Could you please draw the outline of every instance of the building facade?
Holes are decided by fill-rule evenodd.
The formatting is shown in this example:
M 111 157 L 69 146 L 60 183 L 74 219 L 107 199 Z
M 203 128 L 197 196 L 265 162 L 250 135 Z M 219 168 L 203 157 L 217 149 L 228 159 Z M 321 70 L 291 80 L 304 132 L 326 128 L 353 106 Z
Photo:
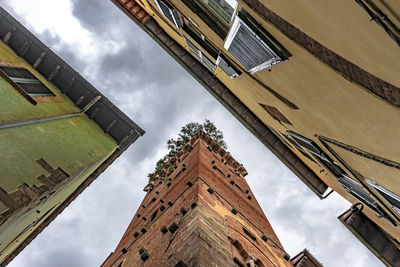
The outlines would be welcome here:
M 143 130 L 117 108 L 103 95 L 13 18 L 4 9 L 0 8 L 0 157 L 0 266 L 6 265 L 30 242 L 99 175 L 139 137 L 144 134 Z
M 200 130 L 166 165 L 144 189 L 147 193 L 115 250 L 105 261 L 101 266 L 177 266 L 258 266 L 322 266 L 313 258 L 304 254 L 298 255 L 299 260 L 293 265 L 244 178 L 247 174 L 246 169 L 204 132 Z M 303 265 L 307 263 L 317 263 L 317 265 Z
M 319 198 L 324 199 L 334 190 L 354 205 L 351 211 L 364 214 L 369 223 L 385 235 L 382 245 L 399 248 L 400 232 L 400 186 L 399 182 L 400 168 L 399 138 L 400 134 L 400 77 L 398 73 L 400 66 L 399 42 L 400 38 L 400 3 L 394 0 L 377 1 L 373 0 L 359 0 L 355 1 L 339 0 L 328 3 L 314 0 L 305 5 L 303 1 L 259 0 L 112 0 L 118 7 L 157 42 L 189 72 L 314 192 Z M 374 241 L 360 238 L 359 229 L 351 231 L 381 259 L 382 250 L 378 251 L 368 244 Z M 391 262 L 385 264 L 397 265 L 400 258 L 394 257 Z

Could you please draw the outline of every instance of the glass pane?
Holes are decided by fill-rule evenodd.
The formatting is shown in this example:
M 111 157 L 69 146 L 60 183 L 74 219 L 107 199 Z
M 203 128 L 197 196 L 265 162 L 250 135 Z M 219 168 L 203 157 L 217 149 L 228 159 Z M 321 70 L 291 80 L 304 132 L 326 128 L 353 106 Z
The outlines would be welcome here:
M 5 66 L 0 66 L 0 69 L 7 74 L 7 76 L 15 78 L 24 78 L 31 79 L 35 79 L 37 78 L 26 69 L 22 68 Z
M 203 0 L 204 3 L 209 5 L 225 22 L 229 23 L 231 20 L 232 16 L 234 12 L 234 7 L 229 3 L 224 0 Z
M 32 96 L 54 96 L 54 92 L 53 94 L 44 84 L 40 83 L 29 84 L 27 83 L 17 83 L 25 92 Z
M 229 26 L 230 18 L 226 20 L 226 14 L 231 11 L 226 11 L 222 6 L 217 3 L 221 1 L 227 3 L 223 0 L 211 0 L 216 3 L 209 4 L 209 0 L 181 0 L 187 7 L 210 27 L 217 35 L 224 40 L 229 30 Z M 220 13 L 216 10 L 220 9 Z M 213 4 L 214 8 L 211 6 Z

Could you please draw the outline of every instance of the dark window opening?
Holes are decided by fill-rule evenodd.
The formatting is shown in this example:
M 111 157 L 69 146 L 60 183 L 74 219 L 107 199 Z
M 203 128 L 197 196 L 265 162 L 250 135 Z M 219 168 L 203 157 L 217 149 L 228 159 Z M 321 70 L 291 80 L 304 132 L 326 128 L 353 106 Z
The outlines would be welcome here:
M 235 257 L 233 260 L 236 265 L 240 267 L 245 267 L 245 266 L 240 260 Z
M 256 237 L 248 230 L 244 227 L 242 227 L 245 234 L 250 237 L 253 241 L 256 241 Z
M 151 216 L 151 221 L 153 221 L 156 217 L 158 212 L 158 208 Z
M 183 3 L 186 4 L 189 9 L 203 20 L 221 39 L 225 39 L 226 36 L 229 30 L 229 26 L 234 10 L 232 7 L 223 0 L 210 0 L 206 1 L 204 0 L 182 0 Z
M 183 30 L 193 39 L 208 53 L 215 59 L 217 59 L 218 55 L 218 51 L 193 25 L 191 22 L 185 19 L 184 21 Z
M 12 80 L 16 84 L 27 93 L 30 97 L 49 96 L 55 96 L 55 94 L 50 90 L 38 79 L 28 70 L 24 68 L 15 67 L 7 66 L 0 66 L 0 70 Z
M 180 261 L 173 267 L 187 267 L 187 266 L 184 262 Z

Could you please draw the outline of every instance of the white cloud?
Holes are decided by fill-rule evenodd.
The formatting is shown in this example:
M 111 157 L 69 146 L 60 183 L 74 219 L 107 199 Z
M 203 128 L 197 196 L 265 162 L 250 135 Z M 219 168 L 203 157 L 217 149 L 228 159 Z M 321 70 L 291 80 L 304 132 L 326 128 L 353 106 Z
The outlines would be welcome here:
M 50 48 L 62 54 L 68 49 L 72 50 L 67 61 L 79 62 L 79 69 L 84 71 L 85 77 L 148 132 L 144 135 L 30 244 L 9 266 L 99 266 L 116 246 L 144 195 L 142 190 L 145 185 L 147 173 L 153 170 L 155 162 L 165 153 L 165 140 L 175 135 L 182 125 L 190 121 L 202 121 L 208 117 L 223 131 L 231 154 L 249 170 L 247 179 L 249 184 L 284 246 L 292 256 L 306 247 L 326 266 L 380 266 L 379 261 L 339 223 L 336 217 L 350 206 L 335 194 L 322 202 L 246 129 L 201 86 L 148 37 L 142 32 L 121 12 L 108 1 L 90 0 L 81 0 L 74 2 L 89 10 L 80 10 L 80 19 L 74 16 L 73 3 L 68 0 L 5 0 L 19 18 L 36 34 L 44 37 L 48 34 L 58 37 L 60 41 Z M 103 18 L 102 25 L 88 24 Z M 83 22 L 88 16 L 92 17 Z

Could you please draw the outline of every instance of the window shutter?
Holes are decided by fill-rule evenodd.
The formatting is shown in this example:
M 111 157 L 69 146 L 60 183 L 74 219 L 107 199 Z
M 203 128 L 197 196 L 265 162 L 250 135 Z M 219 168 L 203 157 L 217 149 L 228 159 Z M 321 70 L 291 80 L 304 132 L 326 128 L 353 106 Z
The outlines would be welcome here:
M 273 48 L 269 46 L 242 20 L 237 15 L 224 45 L 225 49 L 243 65 L 251 74 L 281 62 L 283 61 L 274 50 Z

